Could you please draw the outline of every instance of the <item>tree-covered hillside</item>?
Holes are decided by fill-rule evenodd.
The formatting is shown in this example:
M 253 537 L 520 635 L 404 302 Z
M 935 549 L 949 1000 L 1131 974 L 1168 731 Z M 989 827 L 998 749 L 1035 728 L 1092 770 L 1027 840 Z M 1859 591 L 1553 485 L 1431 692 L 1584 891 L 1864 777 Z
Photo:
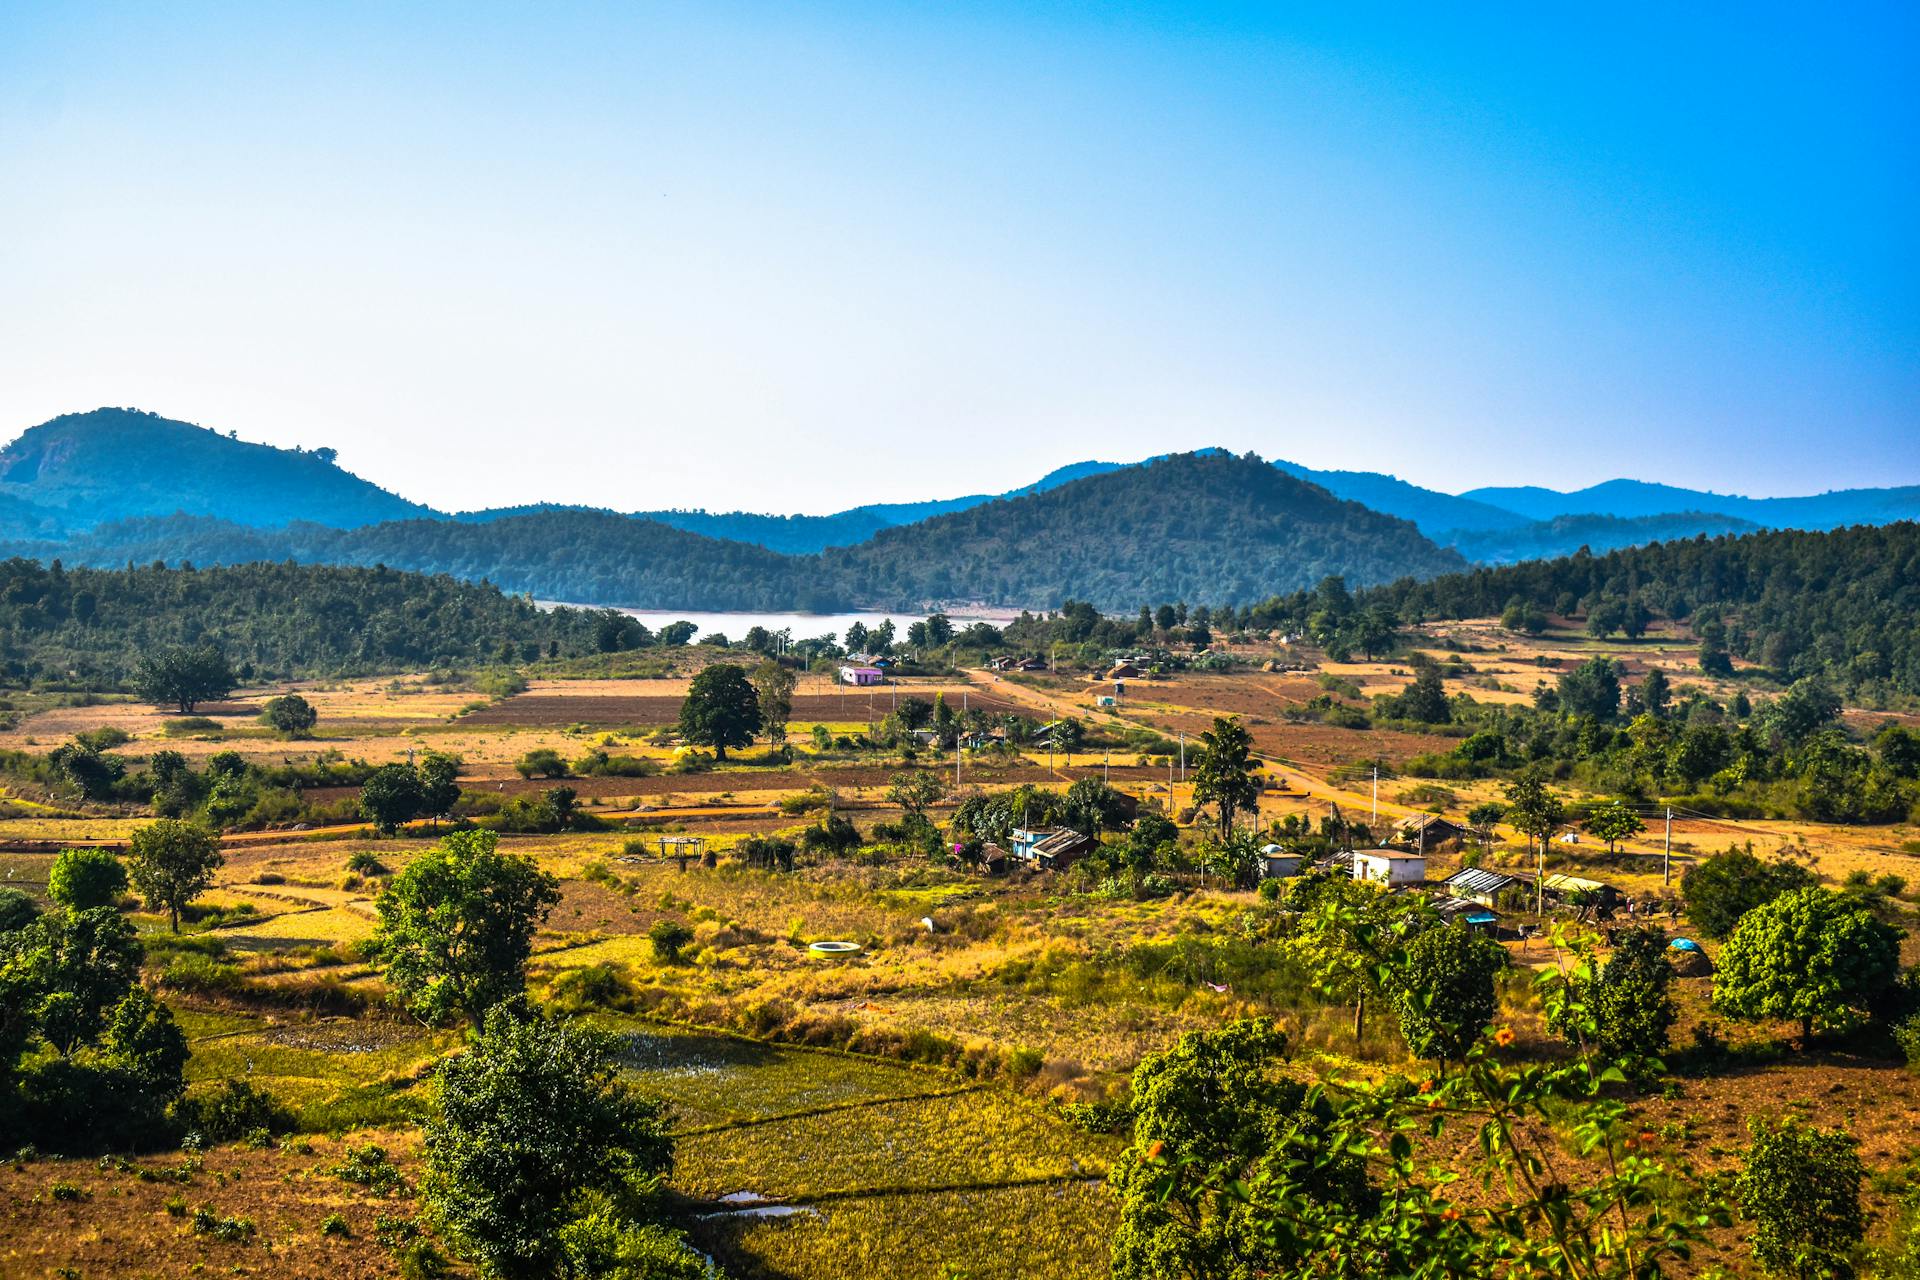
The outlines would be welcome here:
M 1600 555 L 1582 555 L 1451 574 L 1423 582 L 1404 581 L 1360 595 L 1361 604 L 1385 604 L 1404 619 L 1498 616 L 1516 604 L 1533 611 L 1592 617 L 1596 608 L 1629 619 L 1639 612 L 1685 622 L 1702 641 L 1707 663 L 1719 652 L 1760 664 L 1784 681 L 1817 674 L 1861 695 L 1890 692 L 1920 697 L 1920 524 L 1907 522 L 1823 532 L 1776 531 L 1654 544 Z
M 1072 482 L 1051 491 L 991 503 L 882 532 L 868 542 L 824 556 L 852 597 L 895 608 L 931 600 L 977 599 L 1018 606 L 1051 607 L 1068 598 L 1089 601 L 1102 609 L 1125 610 L 1151 599 L 1249 600 L 1312 583 L 1332 573 L 1362 585 L 1459 569 L 1465 561 L 1425 539 L 1411 524 L 1341 500 L 1250 455 L 1185 454 Z
M 62 543 L 23 541 L 6 545 L 8 553 L 98 565 L 184 560 L 199 565 L 263 560 L 386 566 L 484 581 L 544 598 L 640 608 L 830 610 L 854 604 L 901 608 L 958 600 L 1050 609 L 1071 598 L 1123 610 L 1149 599 L 1252 600 L 1340 573 L 1358 584 L 1459 569 L 1465 561 L 1427 541 L 1409 524 L 1338 499 L 1250 457 L 1183 455 L 1135 468 L 1120 469 L 881 532 L 868 542 L 810 557 L 783 556 L 754 545 L 700 536 L 645 519 L 580 509 L 551 509 L 486 521 L 408 520 L 343 531 L 305 523 L 269 530 L 188 517 L 127 521 L 101 527 Z
M 542 655 L 556 642 L 568 653 L 598 648 L 604 615 L 584 610 L 543 610 L 489 586 L 384 569 L 261 564 L 205 569 L 141 567 L 106 570 L 63 567 L 16 559 L 0 563 L 0 668 L 11 683 L 45 680 L 113 686 L 125 683 L 142 656 L 173 645 L 216 644 L 236 668 L 249 663 L 264 674 L 329 675 L 416 669 L 494 661 L 509 649 L 518 661 Z
M 35 536 L 48 514 L 71 528 L 144 515 L 197 514 L 214 516 L 249 525 L 282 525 L 297 519 L 344 528 L 428 514 L 429 509 L 401 498 L 338 467 L 332 449 L 293 450 L 246 442 L 194 425 L 131 409 L 102 408 L 86 413 L 64 415 L 29 429 L 0 452 L 0 494 L 30 503 L 37 510 L 24 513 L 0 509 L 12 537 Z

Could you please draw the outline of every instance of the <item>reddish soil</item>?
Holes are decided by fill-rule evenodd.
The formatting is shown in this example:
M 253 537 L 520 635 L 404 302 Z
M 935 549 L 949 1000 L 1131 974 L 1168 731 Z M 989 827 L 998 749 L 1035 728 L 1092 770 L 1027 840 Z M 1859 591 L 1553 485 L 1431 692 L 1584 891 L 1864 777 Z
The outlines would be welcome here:
M 288 1148 L 258 1151 L 227 1147 L 206 1153 L 203 1168 L 186 1183 L 140 1181 L 133 1173 L 99 1169 L 93 1160 L 37 1160 L 20 1166 L 0 1165 L 0 1276 L 54 1276 L 62 1267 L 82 1276 L 186 1277 L 194 1274 L 249 1273 L 310 1280 L 369 1280 L 398 1274 L 394 1255 L 376 1241 L 375 1218 L 381 1214 L 410 1218 L 416 1207 L 410 1198 L 382 1198 L 327 1172 L 341 1160 L 342 1142 L 313 1137 L 311 1155 Z M 258 1233 L 248 1242 L 222 1242 L 191 1229 L 192 1213 L 203 1206 L 219 1216 L 251 1219 Z M 411 1178 L 416 1176 L 414 1134 L 360 1134 L 384 1146 Z M 345 1237 L 322 1235 L 320 1222 L 337 1212 L 352 1233 Z M 179 1152 L 136 1161 L 155 1170 L 179 1166 Z M 82 1199 L 57 1201 L 49 1193 L 55 1182 L 73 1186 Z M 168 1212 L 169 1200 L 185 1205 L 181 1217 Z
M 674 695 L 576 696 L 531 693 L 518 695 L 462 718 L 461 724 L 475 726 L 553 727 L 580 724 L 603 727 L 668 725 L 677 721 L 682 698 Z M 886 687 L 870 691 L 849 689 L 844 693 L 797 695 L 793 700 L 792 718 L 799 723 L 865 721 L 871 704 L 875 717 L 883 715 L 899 700 L 933 701 L 934 693 Z M 993 694 L 974 690 L 967 695 L 967 706 L 998 713 L 1023 710 L 1018 704 Z M 961 701 L 957 691 L 948 696 L 957 711 Z

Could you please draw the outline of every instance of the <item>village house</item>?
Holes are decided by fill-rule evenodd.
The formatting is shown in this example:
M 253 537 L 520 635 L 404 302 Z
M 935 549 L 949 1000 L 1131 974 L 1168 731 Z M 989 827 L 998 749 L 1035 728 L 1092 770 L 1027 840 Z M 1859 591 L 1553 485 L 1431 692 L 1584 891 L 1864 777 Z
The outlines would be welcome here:
M 1430 853 L 1458 849 L 1470 835 L 1468 829 L 1441 816 L 1432 814 L 1421 814 L 1404 820 L 1394 827 L 1395 841 Z
M 1261 847 L 1260 854 L 1262 862 L 1261 873 L 1264 879 L 1284 879 L 1300 874 L 1305 861 L 1302 855 L 1290 853 L 1277 844 L 1268 844 Z
M 1425 858 L 1420 853 L 1396 849 L 1378 848 L 1354 851 L 1352 858 L 1352 879 L 1367 880 L 1390 888 L 1424 883 L 1425 877 Z
M 1528 882 L 1518 877 L 1482 868 L 1464 868 L 1443 881 L 1447 894 L 1491 908 L 1500 894 L 1515 888 L 1524 888 Z
M 884 679 L 884 673 L 879 667 L 847 664 L 840 667 L 839 672 L 840 681 L 845 684 L 860 686 L 880 685 Z
M 1014 828 L 1011 833 L 1009 851 L 1013 861 L 1044 870 L 1066 870 L 1095 846 L 1095 841 L 1082 833 L 1068 828 L 1052 828 L 1034 829 Z

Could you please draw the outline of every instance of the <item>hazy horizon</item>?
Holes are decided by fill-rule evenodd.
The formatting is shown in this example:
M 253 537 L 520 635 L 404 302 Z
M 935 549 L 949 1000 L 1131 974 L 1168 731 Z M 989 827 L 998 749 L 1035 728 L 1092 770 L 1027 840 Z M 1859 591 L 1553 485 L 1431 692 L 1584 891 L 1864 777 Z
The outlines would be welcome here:
M 924 13 L 880 6 L 340 6 L 319 10 L 27 3 L 0 10 L 0 167 L 18 186 L 0 213 L 0 431 L 103 405 L 136 406 L 279 446 L 332 446 L 354 474 L 445 511 L 556 501 L 624 510 L 678 507 L 796 513 L 1009 490 L 1065 464 L 1219 446 L 1319 468 L 1383 472 L 1444 492 L 1529 483 L 1569 491 L 1618 476 L 1764 498 L 1920 482 L 1919 120 L 1909 87 L 1920 16 L 1905 8 L 1562 14 L 1516 6 L 1474 11 L 971 5 Z

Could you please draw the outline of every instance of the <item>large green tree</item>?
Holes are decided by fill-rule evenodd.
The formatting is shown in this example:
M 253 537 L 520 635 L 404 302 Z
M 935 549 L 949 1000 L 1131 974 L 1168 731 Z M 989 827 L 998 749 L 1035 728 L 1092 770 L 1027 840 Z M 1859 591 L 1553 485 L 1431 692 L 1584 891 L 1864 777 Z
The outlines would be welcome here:
M 601 1032 L 544 1020 L 520 998 L 493 1007 L 471 1047 L 443 1062 L 436 1076 L 439 1109 L 426 1126 L 426 1175 L 421 1189 L 429 1213 L 487 1276 L 524 1280 L 577 1273 L 568 1268 L 569 1243 L 608 1254 L 619 1249 L 607 1236 L 644 1228 L 657 1216 L 657 1186 L 672 1167 L 673 1146 L 662 1106 L 623 1083 L 613 1038 Z M 683 1274 L 645 1270 L 647 1276 Z
M 1261 789 L 1258 777 L 1259 763 L 1254 759 L 1251 735 L 1237 717 L 1216 717 L 1213 727 L 1200 735 L 1200 748 L 1194 769 L 1194 801 L 1198 805 L 1213 804 L 1217 810 L 1219 835 L 1223 842 L 1230 832 L 1236 815 L 1241 811 L 1256 809 Z
M 309 701 L 300 694 L 291 693 L 268 700 L 263 709 L 263 716 L 274 729 L 291 738 L 307 738 L 319 720 L 318 713 Z
M 1744 914 L 1722 949 L 1713 987 L 1713 1003 L 1728 1014 L 1751 1019 L 1796 1019 L 1800 1023 L 1803 1042 L 1810 1041 L 1815 1030 L 1843 1030 L 1863 1022 L 1898 977 L 1900 931 L 1885 924 L 1844 896 L 1816 886 L 1788 892 Z
M 1783 859 L 1763 860 L 1747 849 L 1736 848 L 1708 857 L 1687 870 L 1681 881 L 1688 916 L 1696 928 L 1711 938 L 1725 938 L 1731 934 L 1741 919 L 1750 911 L 1773 900 L 1784 893 L 1813 886 L 1817 882 L 1809 869 Z
M 227 659 L 216 646 L 202 645 L 194 647 L 174 646 L 144 656 L 135 668 L 134 685 L 141 698 L 160 705 L 174 705 L 182 715 L 191 715 L 199 703 L 223 699 L 236 687 L 238 680 Z
M 1459 921 L 1447 925 L 1423 929 L 1408 941 L 1400 960 L 1395 1001 L 1401 1031 L 1410 1052 L 1419 1057 L 1457 1062 L 1482 1037 L 1496 1010 L 1495 978 L 1509 965 L 1506 952 L 1495 940 Z
M 403 763 L 393 763 L 374 770 L 363 783 L 359 803 L 360 812 L 383 834 L 391 835 L 422 812 L 425 798 L 420 776 L 414 766 Z
M 128 869 L 134 885 L 151 909 L 168 911 L 173 932 L 178 933 L 181 911 L 197 896 L 211 886 L 215 872 L 224 862 L 216 834 L 193 822 L 162 818 L 131 833 Z
M 713 749 L 717 760 L 725 760 L 728 749 L 749 746 L 762 727 L 763 721 L 758 693 L 739 666 L 717 662 L 707 666 L 694 677 L 679 714 L 680 735 L 690 744 Z
M 372 948 L 382 958 L 395 1000 L 423 1022 L 439 1026 L 461 1012 L 478 1024 L 489 1008 L 524 990 L 526 964 L 534 931 L 559 899 L 558 881 L 525 857 L 500 853 L 492 831 L 452 832 L 398 874 L 375 901 L 379 920 Z

